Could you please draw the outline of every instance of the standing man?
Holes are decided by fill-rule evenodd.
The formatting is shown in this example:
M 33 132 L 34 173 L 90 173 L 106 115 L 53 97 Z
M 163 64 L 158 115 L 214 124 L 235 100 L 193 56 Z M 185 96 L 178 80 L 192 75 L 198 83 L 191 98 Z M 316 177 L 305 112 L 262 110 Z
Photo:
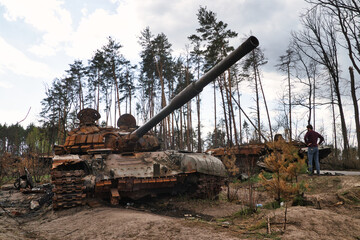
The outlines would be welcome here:
M 309 174 L 312 175 L 313 171 L 313 161 L 315 162 L 315 166 L 317 171 L 317 175 L 320 175 L 320 171 L 319 156 L 318 144 L 320 145 L 324 140 L 323 136 L 318 133 L 319 132 L 314 131 L 312 125 L 308 124 L 310 125 L 307 125 L 307 132 L 304 137 L 305 142 L 308 147 L 308 158 Z M 319 143 L 317 143 L 319 138 L 320 139 Z

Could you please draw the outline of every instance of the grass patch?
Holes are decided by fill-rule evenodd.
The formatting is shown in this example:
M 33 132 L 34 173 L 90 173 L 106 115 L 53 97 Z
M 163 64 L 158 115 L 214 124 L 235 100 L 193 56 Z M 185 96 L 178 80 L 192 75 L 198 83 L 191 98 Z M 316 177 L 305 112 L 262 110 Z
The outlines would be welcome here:
M 341 181 L 342 180 L 338 177 L 334 178 L 332 181 L 335 183 L 340 183 Z
M 230 220 L 226 218 L 218 218 L 217 217 L 216 222 L 220 223 L 227 222 Z
M 296 195 L 293 200 L 292 205 L 293 206 L 311 206 L 314 204 L 311 201 L 307 200 L 304 196 L 300 195 Z
M 356 204 L 360 203 L 360 199 L 358 198 L 354 192 L 346 191 L 340 194 L 343 196 L 343 200 L 344 200 L 348 203 L 352 204 Z
M 267 228 L 267 222 L 264 220 L 257 222 L 256 224 L 249 227 L 248 230 L 253 231 L 265 228 Z
M 343 196 L 347 196 L 345 195 L 349 194 L 349 191 L 346 191 L 340 194 Z
M 257 239 L 268 239 L 281 240 L 280 233 L 275 232 L 275 233 L 268 234 L 264 233 L 266 234 L 258 233 L 257 235 Z
M 280 203 L 278 201 L 275 201 L 267 203 L 262 207 L 265 209 L 270 209 L 268 210 L 276 209 L 280 208 Z
M 0 186 L 2 186 L 2 185 L 15 182 L 16 177 L 15 179 L 15 177 L 7 176 L 2 176 L 4 177 L 0 177 Z
M 244 208 L 237 212 L 232 215 L 233 218 L 241 218 L 245 217 L 250 216 L 255 213 L 257 213 L 258 210 L 256 209 L 257 210 L 252 210 L 249 208 Z

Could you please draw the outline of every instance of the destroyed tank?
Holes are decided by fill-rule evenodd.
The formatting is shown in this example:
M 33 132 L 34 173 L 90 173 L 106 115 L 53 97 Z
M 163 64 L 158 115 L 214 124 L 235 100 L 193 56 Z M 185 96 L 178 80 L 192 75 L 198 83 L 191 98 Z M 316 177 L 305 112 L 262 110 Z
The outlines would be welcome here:
M 200 93 L 205 86 L 209 84 L 240 59 L 259 45 L 258 40 L 253 36 L 249 38 L 234 51 L 215 66 L 197 81 L 192 83 L 172 99 L 169 104 L 142 126 L 137 128 L 135 118 L 129 114 L 122 115 L 117 122 L 118 128 L 106 127 L 101 127 L 96 124 L 101 115 L 95 110 L 88 108 L 80 111 L 77 116 L 80 121 L 80 126 L 69 133 L 64 145 L 54 146 L 55 155 L 53 161 L 51 173 L 54 193 L 53 202 L 54 209 L 67 208 L 85 204 L 87 200 L 95 197 L 110 200 L 111 204 L 116 205 L 121 198 L 139 199 L 146 196 L 155 196 L 161 193 L 188 193 L 200 197 L 214 197 L 219 193 L 226 173 L 223 163 L 217 158 L 205 153 L 197 153 L 169 150 L 161 151 L 158 139 L 153 135 L 149 131 L 173 111 L 179 108 Z

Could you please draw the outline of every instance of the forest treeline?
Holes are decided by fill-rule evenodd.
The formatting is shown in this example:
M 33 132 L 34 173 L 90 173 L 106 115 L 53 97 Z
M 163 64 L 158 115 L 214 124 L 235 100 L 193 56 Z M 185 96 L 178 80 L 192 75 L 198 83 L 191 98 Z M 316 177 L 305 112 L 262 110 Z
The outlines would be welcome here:
M 266 97 L 266 91 L 262 83 L 264 65 L 269 64 L 264 51 L 261 47 L 254 50 L 214 81 L 213 88 L 214 115 L 210 116 L 208 112 L 201 112 L 202 94 L 198 95 L 195 99 L 175 111 L 153 129 L 162 141 L 162 147 L 201 152 L 208 148 L 232 146 L 254 142 L 271 141 L 275 133 L 282 131 L 287 140 L 301 140 L 293 126 L 302 119 L 294 113 L 295 109 L 304 109 L 307 123 L 315 127 L 316 109 L 325 106 L 331 111 L 332 139 L 328 139 L 328 143 L 332 145 L 335 159 L 339 159 L 349 167 L 359 167 L 360 151 L 360 144 L 350 145 L 350 135 L 355 133 L 356 142 L 360 143 L 360 131 L 357 90 L 359 84 L 355 77 L 360 75 L 360 4 L 354 0 L 306 0 L 309 8 L 299 17 L 303 28 L 292 32 L 291 39 L 285 52 L 273 63 L 286 79 L 284 83 L 285 89 L 279 100 L 277 117 L 271 120 Z M 229 28 L 227 24 L 217 18 L 216 13 L 204 7 L 200 7 L 197 14 L 198 27 L 191 36 L 187 36 L 188 42 L 185 53 L 178 56 L 173 53 L 172 45 L 164 33 L 153 34 L 149 26 L 141 31 L 138 41 L 141 47 L 140 62 L 134 65 L 121 54 L 122 44 L 112 37 L 108 37 L 106 44 L 96 51 L 87 62 L 76 60 L 64 71 L 64 75 L 53 80 L 52 85 L 48 86 L 42 104 L 40 127 L 32 125 L 24 129 L 19 125 L 0 125 L 0 151 L 20 154 L 30 149 L 51 153 L 51 145 L 64 143 L 68 131 L 79 123 L 76 116 L 79 111 L 88 107 L 98 110 L 102 116 L 100 126 L 116 126 L 117 119 L 121 114 L 130 113 L 142 122 L 150 119 L 178 93 L 188 85 L 200 78 L 203 74 L 231 52 L 235 48 L 230 45 L 231 40 L 239 37 L 237 33 Z M 251 113 L 244 112 L 241 105 L 239 85 L 246 82 L 251 87 L 255 105 Z M 214 131 L 204 134 L 200 116 L 212 117 L 214 124 Z M 354 122 L 349 122 L 344 110 L 344 103 L 353 107 Z M 355 131 L 350 132 L 348 124 L 355 127 Z M 339 59 L 344 57 L 348 60 L 341 63 Z M 350 89 L 350 94 L 343 94 L 346 89 Z

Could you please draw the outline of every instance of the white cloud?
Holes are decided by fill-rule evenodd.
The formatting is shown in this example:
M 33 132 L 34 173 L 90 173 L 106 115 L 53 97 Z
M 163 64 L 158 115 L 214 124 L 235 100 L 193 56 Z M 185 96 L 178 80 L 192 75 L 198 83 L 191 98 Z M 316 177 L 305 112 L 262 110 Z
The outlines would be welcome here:
M 0 36 L 0 52 L 6 53 L 6 57 L 0 58 L 0 73 L 3 73 L 7 71 L 10 71 L 16 74 L 21 75 L 32 77 L 43 78 L 48 78 L 52 74 L 50 70 L 46 64 L 34 61 L 29 58 L 22 52 L 15 48 L 9 44 Z
M 91 13 L 86 9 L 82 9 L 83 16 L 78 27 L 74 33 L 70 44 L 66 49 L 66 53 L 74 58 L 89 59 L 94 51 L 105 45 L 109 36 L 113 37 L 123 46 L 122 53 L 127 57 L 131 58 L 139 54 L 136 49 L 140 49 L 137 42 L 137 36 L 140 35 L 141 24 L 138 17 L 132 2 L 130 3 L 120 3 L 115 14 L 112 14 L 103 9 L 98 9 Z
M 72 41 L 66 49 L 66 53 L 70 56 L 77 58 L 90 58 L 92 52 L 101 47 L 105 42 L 107 36 L 113 35 L 111 29 L 114 28 L 114 17 L 108 14 L 109 13 L 102 9 L 99 9 L 94 12 L 83 17 L 80 22 L 79 26 L 72 36 Z
M 42 56 L 54 55 L 56 51 L 61 43 L 67 42 L 72 33 L 71 23 L 72 24 L 71 16 L 69 12 L 61 7 L 64 3 L 62 1 L 54 0 L 34 0 L 30 1 L 24 0 L 0 0 L 0 4 L 4 5 L 6 9 L 4 16 L 6 20 L 11 21 L 21 20 L 43 33 L 40 44 L 32 46 L 29 50 L 33 53 Z
M 11 83 L 4 81 L 0 81 L 0 88 L 3 88 L 8 89 L 13 88 L 13 85 Z

